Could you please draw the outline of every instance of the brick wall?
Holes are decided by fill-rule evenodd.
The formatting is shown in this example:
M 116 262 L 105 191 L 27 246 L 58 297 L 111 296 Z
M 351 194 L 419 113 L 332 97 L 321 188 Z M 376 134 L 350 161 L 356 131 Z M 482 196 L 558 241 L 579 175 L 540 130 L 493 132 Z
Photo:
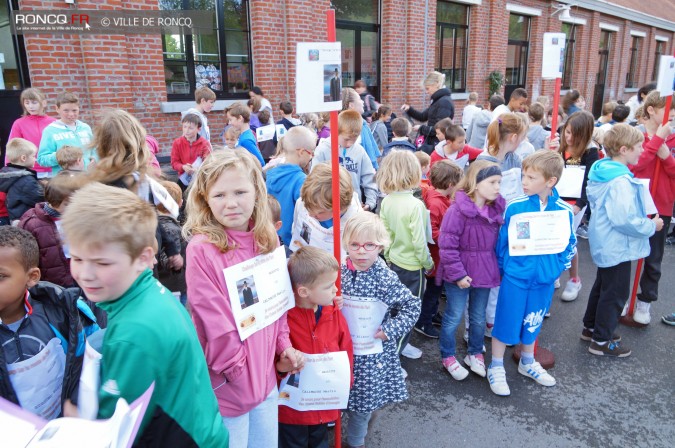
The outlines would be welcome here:
M 32 85 L 45 91 L 50 101 L 50 113 L 54 112 L 53 101 L 58 92 L 69 89 L 81 97 L 81 120 L 96 124 L 98 112 L 106 108 L 122 108 L 134 114 L 159 141 L 164 154 L 169 153 L 172 140 L 180 135 L 179 113 L 161 113 L 160 105 L 167 101 L 160 35 L 105 36 L 39 35 L 25 38 Z M 275 109 L 281 100 L 295 101 L 295 46 L 298 41 L 326 41 L 325 12 L 330 6 L 330 0 L 250 0 L 251 34 L 254 83 L 262 88 Z M 425 108 L 429 100 L 420 84 L 427 73 L 435 68 L 436 0 L 381 0 L 381 102 L 397 109 L 406 102 L 420 108 Z M 631 30 L 647 32 L 640 54 L 638 85 L 652 81 L 656 34 L 670 38 L 664 52 L 672 54 L 674 33 L 574 7 L 572 16 L 587 19 L 587 25 L 577 27 L 576 46 L 572 85 L 586 97 L 589 110 L 592 102 L 598 65 L 600 22 L 610 23 L 621 28 L 613 37 L 605 99 L 626 99 L 634 93 L 625 92 L 625 77 L 628 68 Z M 479 6 L 470 6 L 468 59 L 467 64 L 467 92 L 479 92 L 479 103 L 486 105 L 488 92 L 487 75 L 494 70 L 505 71 L 507 52 L 509 13 L 506 9 L 507 0 L 486 0 Z M 551 15 L 553 2 L 541 0 L 510 0 L 509 3 L 540 9 L 542 14 L 532 19 L 526 88 L 532 97 L 553 94 L 555 82 L 541 80 L 542 33 L 561 31 L 561 21 Z M 141 0 L 131 3 L 120 0 L 80 0 L 76 6 L 81 9 L 114 9 L 121 8 L 158 9 L 157 0 Z M 21 9 L 64 8 L 63 2 L 54 0 L 20 0 Z M 227 119 L 221 111 L 209 114 L 209 123 L 216 143 Z M 461 113 L 466 101 L 456 99 L 456 121 L 461 120 Z

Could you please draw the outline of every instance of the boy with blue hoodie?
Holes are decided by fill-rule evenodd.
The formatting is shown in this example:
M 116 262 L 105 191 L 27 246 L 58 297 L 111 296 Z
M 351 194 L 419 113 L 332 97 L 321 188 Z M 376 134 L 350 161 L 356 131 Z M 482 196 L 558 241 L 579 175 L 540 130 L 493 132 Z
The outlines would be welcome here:
M 86 170 L 90 162 L 96 158 L 95 148 L 90 148 L 89 145 L 93 139 L 92 131 L 89 125 L 79 120 L 79 99 L 74 93 L 64 92 L 57 96 L 56 103 L 59 120 L 51 123 L 44 129 L 38 150 L 37 162 L 44 167 L 51 167 L 51 176 L 55 175 L 61 170 L 56 157 L 56 153 L 59 148 L 68 145 L 82 148 L 84 154 L 83 161 Z
M 663 221 L 658 214 L 652 219 L 646 217 L 644 186 L 635 179 L 627 166 L 637 164 L 642 150 L 643 134 L 635 128 L 625 124 L 617 124 L 604 135 L 604 148 L 609 158 L 602 159 L 593 164 L 588 175 L 587 195 L 592 212 L 589 227 L 589 240 L 592 259 L 598 267 L 596 279 L 591 291 L 583 321 L 582 340 L 591 341 L 589 353 L 601 356 L 628 357 L 632 350 L 620 344 L 621 338 L 614 334 L 623 308 L 629 296 L 631 276 L 631 261 L 646 257 L 650 252 L 649 238 L 663 227 Z
M 576 237 L 572 229 L 574 217 L 571 206 L 560 198 L 555 188 L 563 172 L 564 162 L 558 153 L 551 151 L 539 151 L 527 157 L 522 164 L 522 183 L 524 194 L 509 201 L 504 214 L 504 223 L 500 230 L 496 248 L 498 262 L 502 276 L 492 336 L 492 361 L 486 373 L 491 389 L 496 395 L 507 396 L 511 394 L 506 379 L 503 357 L 507 345 L 522 343 L 521 357 L 517 372 L 544 386 L 554 386 L 556 381 L 534 358 L 534 346 L 545 316 L 549 309 L 553 294 L 555 281 L 564 270 L 568 269 L 576 253 Z M 510 250 L 518 245 L 518 241 L 509 241 L 509 227 L 513 218 L 519 214 L 537 212 L 555 213 L 563 210 L 565 216 L 566 228 L 569 232 L 569 241 L 563 252 L 535 255 L 511 255 Z M 529 222 L 515 222 L 519 238 L 529 238 Z
M 313 158 L 316 147 L 317 136 L 314 132 L 303 126 L 294 126 L 284 135 L 282 144 L 285 162 L 267 171 L 266 178 L 267 191 L 278 200 L 281 207 L 281 228 L 277 231 L 285 246 L 290 247 L 292 236 L 293 217 L 296 203 L 301 193 L 301 188 L 307 176 L 305 172 Z

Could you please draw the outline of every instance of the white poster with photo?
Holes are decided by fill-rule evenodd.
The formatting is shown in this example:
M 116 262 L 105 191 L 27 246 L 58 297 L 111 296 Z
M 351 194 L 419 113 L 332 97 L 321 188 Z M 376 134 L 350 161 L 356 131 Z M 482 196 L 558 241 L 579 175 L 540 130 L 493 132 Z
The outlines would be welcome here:
M 672 95 L 675 90 L 675 56 L 664 55 L 660 57 L 658 78 L 657 79 L 657 89 L 662 97 L 666 97 Z
M 294 298 L 287 266 L 284 247 L 280 246 L 274 252 L 261 255 L 223 270 L 233 313 L 240 339 L 243 341 L 256 332 L 275 322 L 288 310 L 294 306 Z
M 571 234 L 571 228 L 568 210 L 557 210 L 555 211 L 529 212 L 512 216 L 509 223 L 508 232 L 509 255 L 514 256 L 558 254 L 564 251 L 568 245 Z
M 296 62 L 296 113 L 339 111 L 342 107 L 341 101 L 342 79 L 341 42 L 324 42 L 304 43 L 297 43 Z
M 544 33 L 542 69 L 542 79 L 550 79 L 561 78 L 562 76 L 565 52 L 564 52 L 566 41 L 566 33 Z
M 259 142 L 268 141 L 273 139 L 277 130 L 276 125 L 269 125 L 265 126 L 257 127 L 256 131 L 257 141 Z
M 276 136 L 277 140 L 279 140 L 286 135 L 287 131 L 286 127 L 282 124 L 277 124 L 276 127 Z
M 643 202 L 645 205 L 647 215 L 652 215 L 657 213 L 657 209 L 654 201 L 650 191 L 650 179 L 636 178 L 634 179 L 643 184 L 642 194 L 643 198 Z
M 311 411 L 341 409 L 345 409 L 348 403 L 351 375 L 348 353 L 344 351 L 319 354 L 304 354 L 305 363 L 304 367 L 299 373 L 287 375 L 281 382 L 279 389 L 279 406 L 286 406 L 299 411 Z
M 521 172 L 522 172 L 520 168 L 514 168 L 502 172 L 502 176 L 500 188 L 500 194 L 507 202 L 514 198 L 524 194 L 522 186 Z
M 353 345 L 354 355 L 365 355 L 382 353 L 383 349 L 382 340 L 374 337 L 381 325 L 388 308 L 388 306 L 379 300 L 369 298 L 355 297 L 343 295 L 344 303 L 341 311 L 348 324 Z
M 581 197 L 583 181 L 586 167 L 584 166 L 569 165 L 564 168 L 561 178 L 555 187 L 560 197 L 567 198 L 573 198 L 577 199 Z

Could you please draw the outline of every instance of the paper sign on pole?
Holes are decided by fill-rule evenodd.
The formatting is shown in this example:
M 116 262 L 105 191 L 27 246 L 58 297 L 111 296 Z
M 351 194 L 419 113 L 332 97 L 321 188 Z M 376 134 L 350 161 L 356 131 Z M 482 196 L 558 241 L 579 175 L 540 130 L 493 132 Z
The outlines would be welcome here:
M 341 100 L 342 81 L 341 42 L 317 42 L 313 43 L 298 43 L 296 57 L 296 113 L 339 111 L 342 107 Z
M 351 375 L 348 355 L 346 351 L 319 354 L 304 354 L 305 364 L 301 372 L 286 376 L 281 382 L 279 389 L 279 405 L 287 406 L 298 411 L 310 411 L 340 409 L 345 409 L 348 403 Z
M 650 179 L 635 178 L 635 180 L 643 184 L 642 193 L 643 202 L 645 206 L 647 216 L 648 215 L 652 215 L 657 213 L 657 209 L 654 201 L 652 196 L 650 192 Z
M 566 42 L 566 37 L 565 33 L 544 33 L 543 57 L 542 66 L 542 79 L 550 79 L 561 78 L 562 76 L 565 53 L 564 51 Z
M 569 243 L 571 232 L 571 227 L 568 210 L 557 210 L 555 211 L 532 212 L 513 215 L 509 223 L 508 231 L 509 255 L 514 256 L 557 254 L 563 252 Z
M 657 89 L 662 97 L 666 97 L 672 95 L 675 89 L 675 56 L 662 55 L 660 60 L 656 91 Z
M 284 247 L 280 246 L 274 252 L 261 255 L 230 267 L 223 270 L 233 313 L 240 339 L 243 341 L 256 332 L 275 322 L 289 309 L 293 307 L 295 303 L 286 260 Z

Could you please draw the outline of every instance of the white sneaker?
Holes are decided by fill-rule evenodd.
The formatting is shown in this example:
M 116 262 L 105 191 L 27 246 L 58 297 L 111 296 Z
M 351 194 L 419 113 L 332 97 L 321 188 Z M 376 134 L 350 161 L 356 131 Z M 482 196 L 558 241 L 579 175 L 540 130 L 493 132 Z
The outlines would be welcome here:
M 422 350 L 419 349 L 415 347 L 408 343 L 401 352 L 401 356 L 402 355 L 410 359 L 420 359 L 423 353 Z
M 536 360 L 531 364 L 525 365 L 520 361 L 518 367 L 518 372 L 523 375 L 533 379 L 538 383 L 544 386 L 550 387 L 556 385 L 556 381 Z
M 621 317 L 625 317 L 626 316 L 628 312 L 628 308 L 630 303 L 630 300 L 628 300 L 624 306 L 623 311 L 622 309 Z
M 469 339 L 469 330 L 467 329 L 466 328 L 463 336 L 464 341 L 468 343 Z
M 650 314 L 650 303 L 637 300 L 637 305 L 633 316 L 633 320 L 638 323 L 646 325 L 650 323 L 651 319 Z
M 559 289 L 561 287 L 560 278 L 557 278 L 554 283 L 554 289 Z
M 561 300 L 567 302 L 574 301 L 577 297 L 582 287 L 581 281 L 574 281 L 570 279 L 567 283 L 561 296 Z
M 401 367 L 402 375 L 404 380 L 408 378 L 408 374 L 406 370 L 405 369 Z
M 463 367 L 457 360 L 454 356 L 452 356 L 442 360 L 443 365 L 445 369 L 449 372 L 454 379 L 458 381 L 464 380 L 469 374 L 468 370 Z
M 469 367 L 471 371 L 482 377 L 486 376 L 485 364 L 484 363 L 484 358 L 482 354 L 477 355 L 467 355 L 464 360 L 464 363 Z
M 503 366 L 498 366 L 494 367 L 489 367 L 487 370 L 487 376 L 492 392 L 500 396 L 510 396 L 510 390 L 508 385 L 506 381 L 506 377 L 505 370 Z

